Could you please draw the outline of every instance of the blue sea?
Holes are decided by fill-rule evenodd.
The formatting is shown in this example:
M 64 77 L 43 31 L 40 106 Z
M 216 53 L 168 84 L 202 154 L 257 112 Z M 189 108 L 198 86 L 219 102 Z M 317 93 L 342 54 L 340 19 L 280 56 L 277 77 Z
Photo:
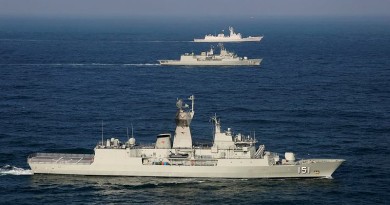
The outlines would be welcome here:
M 179 18 L 79 19 L 17 18 L 1 17 L 0 25 L 0 204 L 180 204 L 388 204 L 390 199 L 390 135 L 390 19 L 372 18 L 280 18 L 272 17 L 237 19 L 202 18 L 198 19 Z M 137 143 L 152 144 L 159 133 L 174 132 L 175 126 L 176 98 L 188 98 L 195 94 L 195 116 L 191 126 L 194 141 L 210 143 L 212 139 L 212 126 L 209 120 L 215 113 L 220 116 L 223 129 L 230 127 L 236 132 L 256 133 L 256 138 L 269 150 L 283 154 L 286 150 L 295 152 L 298 158 L 341 158 L 347 161 L 328 179 L 246 179 L 119 177 L 68 176 L 56 175 L 33 175 L 26 161 L 27 155 L 37 152 L 91 153 L 101 136 L 101 123 L 104 122 L 104 136 L 127 140 L 126 130 L 132 123 Z M 265 35 L 261 43 L 228 43 L 223 46 L 241 56 L 264 59 L 260 67 L 167 67 L 158 65 L 158 59 L 177 59 L 184 53 L 206 51 L 212 44 L 191 42 L 192 38 L 218 33 L 232 25 L 245 36 Z

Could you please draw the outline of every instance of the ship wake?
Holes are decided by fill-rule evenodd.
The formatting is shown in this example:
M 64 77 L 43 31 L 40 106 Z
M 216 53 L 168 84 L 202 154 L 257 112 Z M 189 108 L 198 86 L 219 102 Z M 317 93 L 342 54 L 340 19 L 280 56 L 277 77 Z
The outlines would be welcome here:
M 33 175 L 33 174 L 32 170 L 28 169 L 25 169 L 9 165 L 6 165 L 0 168 L 0 176 L 3 175 Z
M 101 63 L 50 63 L 44 64 L 38 63 L 36 64 L 0 64 L 0 65 L 5 66 L 51 66 L 55 67 L 66 66 L 76 67 L 91 66 L 103 66 L 101 67 L 108 66 L 150 66 L 158 66 L 161 64 L 155 63 L 137 63 L 119 64 Z

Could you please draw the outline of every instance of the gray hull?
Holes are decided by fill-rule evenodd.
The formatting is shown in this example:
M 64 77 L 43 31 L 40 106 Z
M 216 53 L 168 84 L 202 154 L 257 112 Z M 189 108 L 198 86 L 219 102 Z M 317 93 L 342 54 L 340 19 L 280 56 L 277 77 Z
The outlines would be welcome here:
M 78 161 L 76 157 L 72 160 L 62 161 L 63 158 L 55 158 L 47 161 L 37 160 L 33 158 L 29 158 L 28 162 L 34 174 L 59 174 L 80 175 L 115 176 L 142 176 L 165 177 L 171 177 L 228 178 L 302 178 L 325 177 L 331 177 L 332 173 L 339 167 L 344 160 L 332 159 L 315 159 L 300 161 L 292 165 L 269 165 L 263 166 L 264 159 L 253 159 L 240 161 L 236 159 L 219 159 L 214 166 L 199 166 L 198 162 L 182 166 L 178 165 L 165 165 L 161 164 L 149 165 L 142 164 L 142 158 L 129 158 L 125 161 L 121 160 L 119 162 L 114 159 L 110 161 Z
M 102 175 L 117 176 L 181 177 L 233 178 L 297 178 L 320 177 L 331 177 L 332 173 L 345 161 L 341 159 L 308 159 L 296 161 L 294 152 L 285 152 L 285 159 L 280 159 L 279 154 L 265 151 L 265 145 L 260 145 L 256 148 L 257 140 L 253 137 L 240 134 L 233 134 L 230 128 L 222 132 L 220 121 L 216 116 L 210 118 L 214 124 L 214 141 L 212 146 L 204 145 L 193 146 L 189 126 L 194 115 L 194 98 L 192 94 L 188 99 L 192 101 L 191 107 L 183 103 L 182 99 L 178 99 L 176 105 L 178 110 L 175 117 L 176 127 L 173 143 L 171 143 L 171 133 L 158 134 L 154 146 L 141 146 L 136 144 L 133 136 L 125 143 L 121 143 L 119 139 L 113 138 L 101 141 L 94 149 L 94 154 L 35 153 L 29 156 L 27 161 L 34 174 Z
M 194 39 L 194 42 L 209 43 L 223 42 L 221 43 L 229 42 L 261 42 L 259 41 L 263 38 L 261 37 L 255 37 L 247 38 L 237 39 L 225 37 L 226 38 L 222 38 L 206 39 Z
M 249 60 L 233 61 L 189 61 L 169 60 L 159 60 L 160 64 L 163 65 L 183 66 L 257 66 L 261 64 L 262 59 L 247 59 Z

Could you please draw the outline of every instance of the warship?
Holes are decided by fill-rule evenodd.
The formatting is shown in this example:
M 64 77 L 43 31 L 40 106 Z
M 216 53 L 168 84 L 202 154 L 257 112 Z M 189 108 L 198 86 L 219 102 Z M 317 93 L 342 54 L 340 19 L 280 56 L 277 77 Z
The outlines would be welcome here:
M 230 34 L 229 36 L 225 36 L 224 32 L 214 36 L 214 35 L 209 34 L 207 35 L 205 35 L 204 39 L 194 39 L 194 42 L 258 42 L 264 37 L 262 36 L 258 36 L 254 37 L 250 36 L 245 38 L 242 37 L 241 33 L 235 33 L 233 27 L 229 27 Z
M 213 124 L 213 144 L 208 146 L 193 145 L 190 125 L 194 115 L 194 96 L 189 96 L 192 103 L 191 108 L 181 99 L 177 100 L 176 125 L 176 129 L 172 140 L 171 133 L 158 134 L 154 146 L 142 146 L 137 144 L 133 134 L 125 143 L 116 138 L 102 139 L 94 148 L 94 154 L 37 153 L 31 154 L 27 160 L 34 174 L 102 175 L 111 176 L 141 176 L 164 177 L 192 177 L 215 178 L 310 178 L 321 177 L 330 178 L 332 174 L 345 160 L 341 159 L 296 159 L 294 152 L 285 152 L 283 159 L 279 154 L 266 150 L 264 145 L 256 146 L 257 141 L 255 136 L 247 136 L 239 133 L 235 134 L 232 129 L 222 130 L 220 119 L 215 116 L 211 117 Z
M 220 54 L 214 54 L 214 49 L 212 46 L 209 51 L 203 52 L 199 55 L 195 55 L 194 53 L 186 53 L 180 57 L 180 60 L 158 60 L 161 65 L 165 65 L 188 66 L 255 66 L 260 65 L 262 59 L 248 59 L 248 57 L 239 57 L 234 53 L 226 50 L 222 44 L 220 44 Z

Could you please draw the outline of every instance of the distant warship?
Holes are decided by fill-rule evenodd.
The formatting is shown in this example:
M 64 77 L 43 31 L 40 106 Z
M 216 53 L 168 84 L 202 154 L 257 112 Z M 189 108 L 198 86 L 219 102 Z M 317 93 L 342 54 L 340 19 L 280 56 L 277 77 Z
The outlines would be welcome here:
M 194 42 L 258 42 L 264 37 L 262 36 L 258 36 L 254 37 L 250 36 L 245 38 L 244 39 L 240 33 L 235 33 L 233 27 L 229 27 L 230 35 L 226 37 L 224 33 L 221 33 L 215 36 L 210 34 L 206 35 L 205 35 L 204 39 L 194 39 Z
M 214 128 L 213 144 L 209 146 L 193 146 L 190 128 L 191 122 L 194 116 L 194 95 L 189 98 L 192 102 L 191 108 L 180 99 L 177 101 L 176 128 L 172 143 L 170 133 L 158 134 L 154 146 L 139 146 L 133 136 L 123 143 L 115 138 L 104 140 L 102 134 L 102 140 L 94 149 L 95 154 L 34 153 L 28 157 L 28 163 L 34 174 L 57 174 L 90 175 L 129 176 L 179 177 L 202 177 L 225 178 L 290 178 L 331 177 L 332 173 L 343 163 L 344 159 L 304 159 L 296 160 L 294 153 L 286 152 L 283 159 L 276 153 L 266 151 L 264 145 L 256 146 L 257 141 L 254 136 L 245 136 L 241 134 L 236 134 L 229 128 L 222 132 L 220 120 L 216 116 L 212 117 Z
M 161 65 L 166 65 L 189 66 L 253 66 L 260 65 L 262 59 L 249 59 L 246 57 L 238 57 L 235 53 L 227 51 L 222 44 L 219 44 L 220 50 L 220 54 L 214 54 L 213 46 L 208 52 L 203 52 L 199 55 L 195 55 L 194 53 L 186 53 L 180 57 L 180 60 L 159 60 Z

